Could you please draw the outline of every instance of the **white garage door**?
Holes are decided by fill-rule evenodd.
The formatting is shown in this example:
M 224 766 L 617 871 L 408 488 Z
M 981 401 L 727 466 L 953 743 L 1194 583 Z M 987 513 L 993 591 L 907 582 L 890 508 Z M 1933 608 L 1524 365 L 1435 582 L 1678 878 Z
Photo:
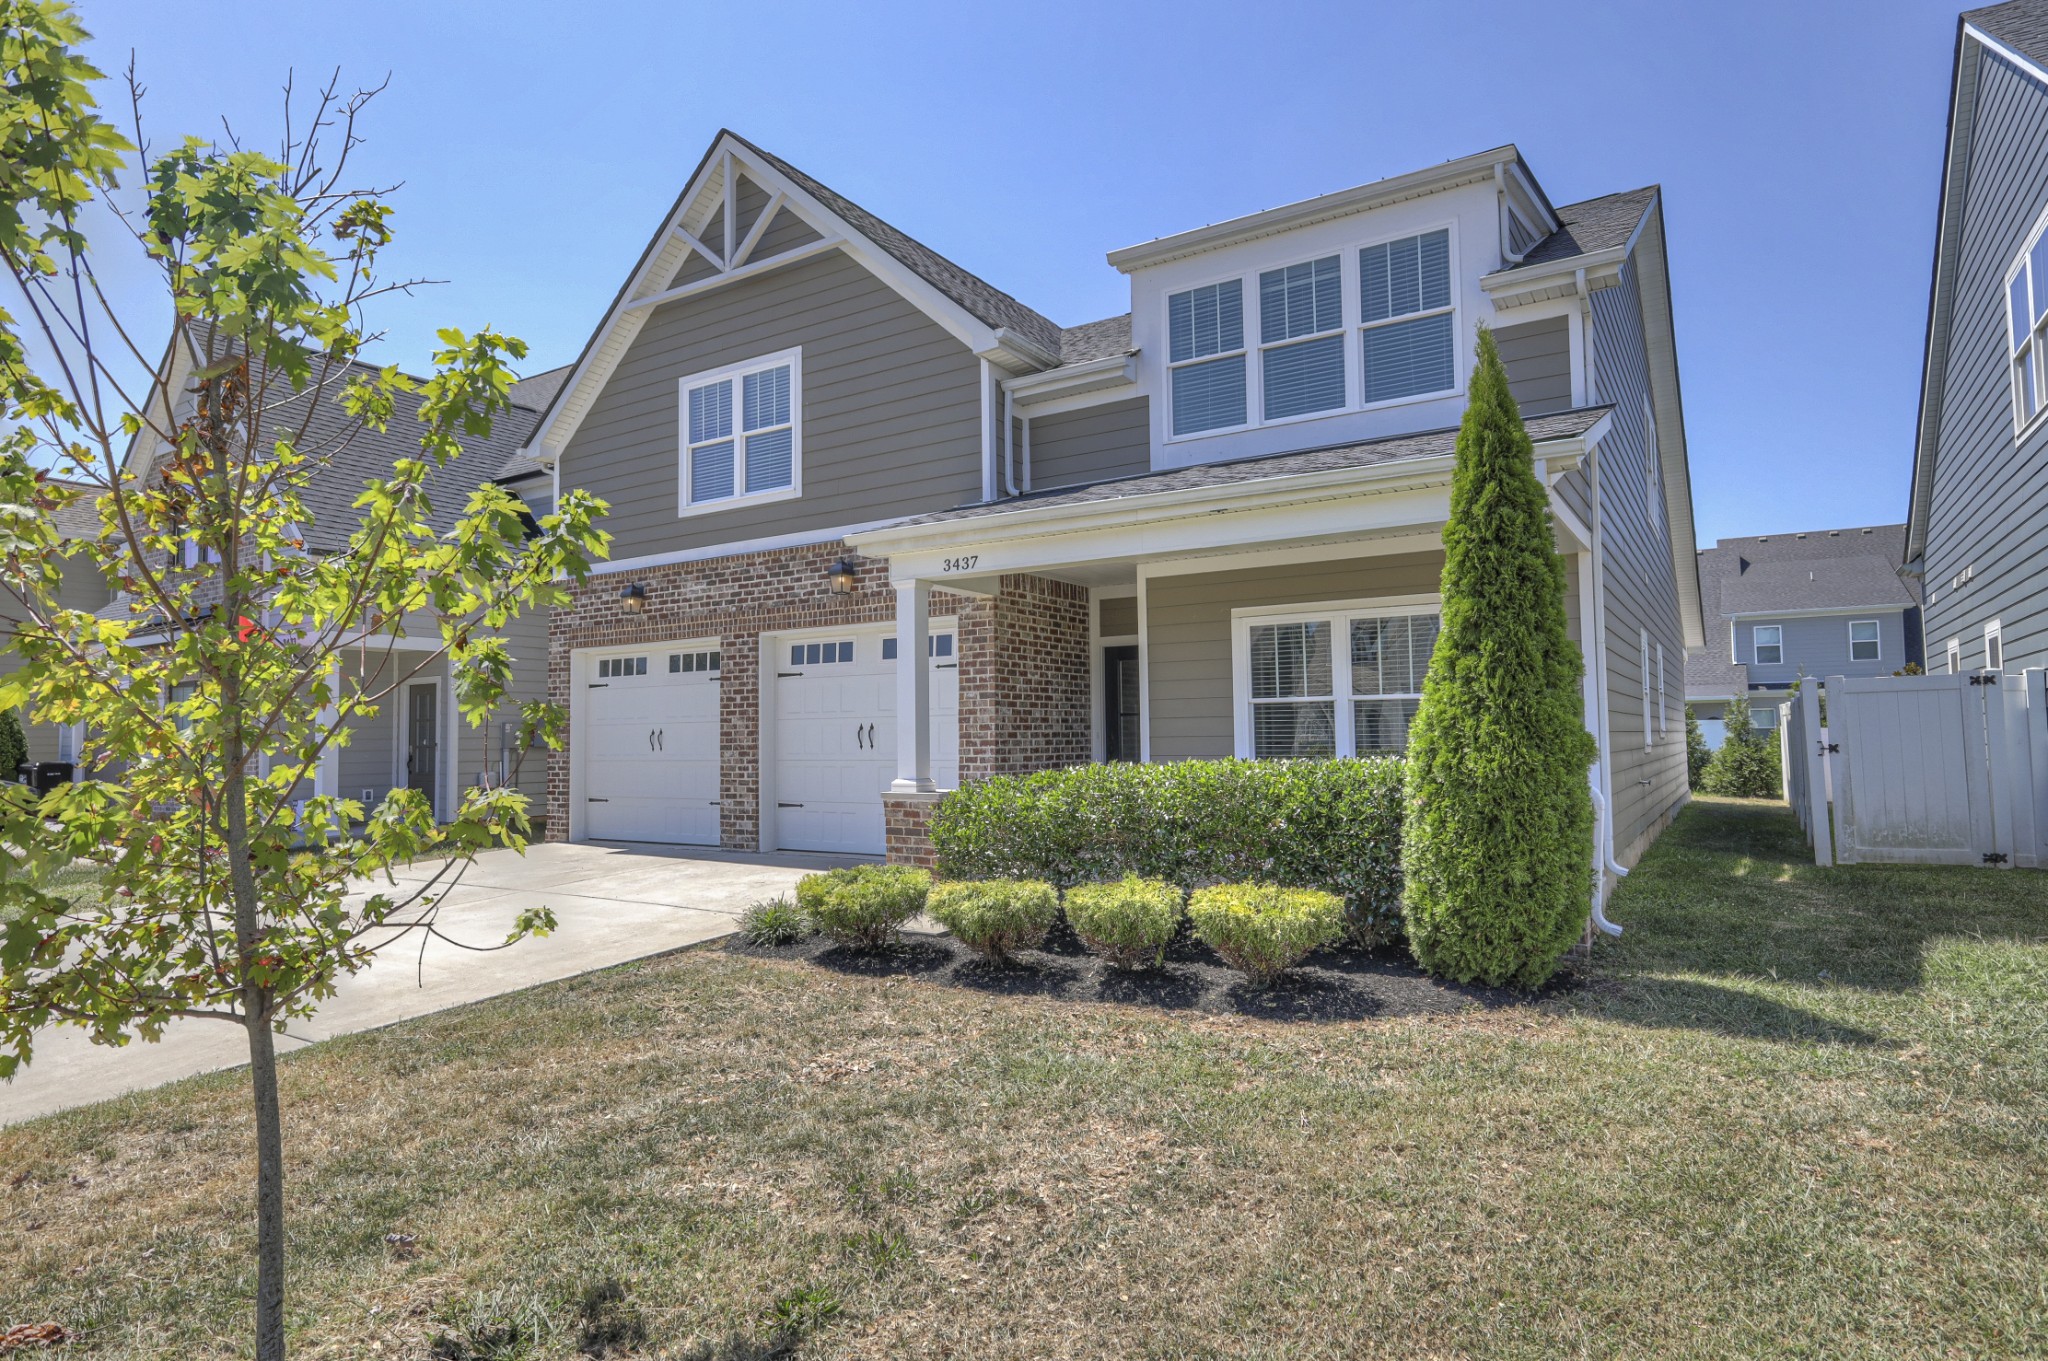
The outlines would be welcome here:
M 713 845 L 719 844 L 719 653 L 713 648 L 700 644 L 650 647 L 592 657 L 581 725 L 586 806 L 585 834 L 593 839 Z
M 879 854 L 885 849 L 882 797 L 897 775 L 895 639 L 891 633 L 867 631 L 783 640 L 776 645 L 775 766 L 775 845 L 784 849 Z M 934 626 L 930 638 L 933 777 L 942 789 L 958 784 L 958 674 L 954 631 Z

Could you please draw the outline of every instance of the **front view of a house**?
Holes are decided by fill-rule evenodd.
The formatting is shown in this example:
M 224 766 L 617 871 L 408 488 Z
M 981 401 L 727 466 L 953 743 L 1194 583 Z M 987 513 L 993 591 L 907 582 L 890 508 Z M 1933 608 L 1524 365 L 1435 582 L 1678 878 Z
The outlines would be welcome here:
M 550 621 L 549 693 L 571 710 L 570 738 L 549 769 L 549 836 L 918 856 L 932 800 L 964 780 L 1096 760 L 1329 756 L 1401 751 L 1433 640 L 1455 437 L 1480 326 L 1493 328 L 1528 425 L 1568 570 L 1571 625 L 1589 660 L 1585 718 L 1599 739 L 1603 861 L 1631 861 L 1686 798 L 1681 684 L 1686 650 L 1701 643 L 1685 445 L 1659 194 L 1653 187 L 1555 208 L 1512 146 L 1115 252 L 1109 261 L 1130 280 L 1129 314 L 1062 328 L 746 140 L 722 133 L 704 158 L 535 430 L 528 454 L 611 504 L 612 560 Z

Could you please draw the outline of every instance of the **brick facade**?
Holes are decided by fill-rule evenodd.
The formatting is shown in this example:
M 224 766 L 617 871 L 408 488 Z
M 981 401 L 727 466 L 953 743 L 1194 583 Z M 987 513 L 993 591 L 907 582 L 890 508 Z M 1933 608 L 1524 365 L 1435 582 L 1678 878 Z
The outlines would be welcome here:
M 828 543 L 606 574 L 571 588 L 571 603 L 552 612 L 549 631 L 548 697 L 566 710 L 570 700 L 570 657 L 575 650 L 716 637 L 721 651 L 720 845 L 728 850 L 760 850 L 760 638 L 789 630 L 891 623 L 896 608 L 884 561 L 860 558 L 842 543 Z M 930 614 L 955 619 L 960 681 L 960 772 L 962 780 L 1083 762 L 1090 754 L 1088 592 L 1068 583 L 1022 575 L 1002 577 L 992 599 L 932 591 Z M 558 840 L 568 837 L 570 752 L 577 735 L 572 730 L 563 749 L 548 754 L 547 837 Z M 892 859 L 900 839 L 906 855 L 929 855 L 921 834 L 929 808 L 914 818 L 891 807 L 885 814 Z M 849 596 L 832 593 L 828 574 L 842 557 L 859 568 L 859 589 Z M 645 588 L 645 609 L 634 613 L 623 606 L 619 593 L 630 583 Z
M 911 865 L 929 869 L 935 866 L 935 857 L 927 830 L 932 815 L 943 798 L 943 794 L 917 793 L 904 794 L 891 793 L 882 795 L 885 815 L 885 857 L 888 863 Z

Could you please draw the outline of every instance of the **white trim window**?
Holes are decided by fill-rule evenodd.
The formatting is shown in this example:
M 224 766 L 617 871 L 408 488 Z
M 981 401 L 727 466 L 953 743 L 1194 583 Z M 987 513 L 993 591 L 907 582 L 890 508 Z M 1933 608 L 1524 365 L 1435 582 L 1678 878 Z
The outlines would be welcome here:
M 1655 645 L 1657 713 L 1657 731 L 1661 735 L 1668 730 L 1668 712 L 1665 673 L 1664 650 L 1661 641 Z
M 1366 406 L 1452 392 L 1457 387 L 1456 328 L 1449 229 L 1440 229 L 1364 247 L 1359 252 L 1361 319 L 1362 404 Z
M 1783 661 L 1783 629 L 1781 625 L 1759 625 L 1752 628 L 1753 665 L 1781 665 Z
M 1440 627 L 1440 610 L 1434 597 L 1415 597 L 1369 605 L 1330 605 L 1288 614 L 1249 612 L 1238 616 L 1233 639 L 1237 695 L 1236 745 L 1239 756 L 1261 759 L 1386 755 L 1404 752 Z
M 1881 660 L 1880 626 L 1878 620 L 1855 620 L 1848 623 L 1850 659 L 1856 662 L 1876 662 Z
M 682 459 L 680 473 L 680 514 L 686 515 L 797 496 L 801 487 L 801 353 L 793 350 L 681 379 Z
M 1242 279 L 1229 279 L 1168 296 L 1170 431 L 1175 436 L 1241 427 L 1248 422 Z
M 2015 431 L 2025 431 L 2048 409 L 2048 213 L 2044 213 L 2007 274 L 2008 335 Z
M 1645 751 L 1652 750 L 1654 738 L 1654 721 L 1651 661 L 1651 646 L 1647 631 L 1639 629 L 1639 650 L 1641 673 L 1641 711 L 1643 746 Z
M 1346 405 L 1345 349 L 1341 255 L 1330 256 L 1263 272 L 1259 275 L 1262 410 L 1268 422 L 1340 409 Z
M 2002 673 L 2004 669 L 2004 663 L 2002 641 L 2002 621 L 1993 619 L 1985 625 L 1984 632 L 1986 663 L 1986 670 Z
M 1950 675 L 1962 674 L 1960 638 L 1952 637 L 1946 641 L 1945 650 L 1948 671 Z

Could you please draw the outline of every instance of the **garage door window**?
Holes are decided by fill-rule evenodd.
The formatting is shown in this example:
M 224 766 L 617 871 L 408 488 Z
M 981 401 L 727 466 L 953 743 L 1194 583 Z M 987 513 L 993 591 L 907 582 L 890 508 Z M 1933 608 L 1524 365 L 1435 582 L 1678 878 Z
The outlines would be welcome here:
M 794 666 L 809 666 L 851 663 L 854 659 L 854 644 L 851 640 L 791 645 L 790 664 Z
M 599 679 L 647 675 L 647 656 L 621 657 L 600 659 L 598 669 Z
M 952 658 L 954 651 L 954 635 L 948 634 L 928 634 L 928 656 L 941 659 Z M 895 660 L 898 655 L 898 644 L 895 636 L 884 637 L 882 648 L 882 656 L 884 660 Z
M 717 672 L 720 667 L 720 653 L 716 651 L 701 651 L 692 653 L 670 654 L 668 660 L 668 670 L 672 673 Z

